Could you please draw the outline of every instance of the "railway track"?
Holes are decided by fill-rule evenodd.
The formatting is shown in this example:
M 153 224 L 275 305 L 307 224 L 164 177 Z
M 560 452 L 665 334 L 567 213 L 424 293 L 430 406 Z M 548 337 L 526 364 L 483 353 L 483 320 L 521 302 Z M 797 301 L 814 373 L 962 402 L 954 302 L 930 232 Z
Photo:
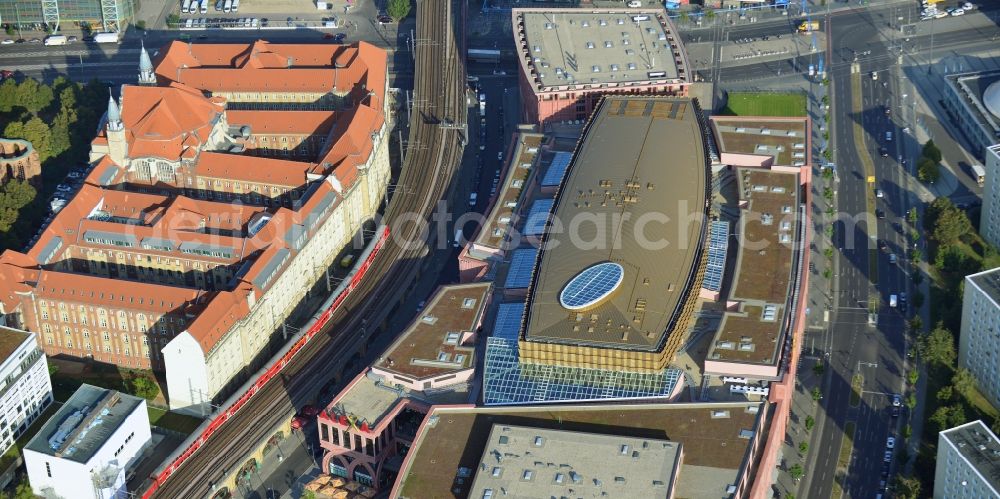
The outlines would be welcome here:
M 277 377 L 261 388 L 213 434 L 202 438 L 201 447 L 185 461 L 170 466 L 159 474 L 159 487 L 143 496 L 162 498 L 206 497 L 214 493 L 216 482 L 225 479 L 245 463 L 247 455 L 269 437 L 275 426 L 288 419 L 325 378 L 316 376 L 316 372 L 331 372 L 330 366 L 340 366 L 345 352 L 353 352 L 365 338 L 355 333 L 367 318 L 391 309 L 398 298 L 398 291 L 407 288 L 412 281 L 426 251 L 425 245 L 433 243 L 434 230 L 426 231 L 414 219 L 427 220 L 439 199 L 448 193 L 463 152 L 463 131 L 467 116 L 465 101 L 465 77 L 452 26 L 451 0 L 423 0 L 417 3 L 416 20 L 414 103 L 408 144 L 418 144 L 407 152 L 398 184 L 407 188 L 396 190 L 386 210 L 385 221 L 390 227 L 390 238 L 374 258 L 365 278 L 332 315 L 327 327 L 302 348 Z

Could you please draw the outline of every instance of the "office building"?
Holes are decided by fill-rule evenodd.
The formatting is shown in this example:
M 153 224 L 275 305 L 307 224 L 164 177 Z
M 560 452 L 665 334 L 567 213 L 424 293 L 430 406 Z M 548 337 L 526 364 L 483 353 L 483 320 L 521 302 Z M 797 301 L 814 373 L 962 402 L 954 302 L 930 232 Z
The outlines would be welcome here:
M 1000 267 L 972 275 L 966 276 L 962 306 L 961 333 L 959 339 L 959 367 L 967 369 L 974 377 L 981 392 L 994 406 L 1000 406 L 1000 356 L 996 351 L 997 336 L 1000 329 Z
M 119 99 L 110 98 L 105 123 L 92 143 L 92 169 L 82 186 L 24 254 L 8 250 L 0 258 L 2 312 L 10 325 L 36 332 L 45 351 L 127 367 L 164 371 L 170 408 L 203 415 L 268 358 L 270 347 L 283 340 L 284 321 L 314 292 L 330 292 L 329 270 L 338 254 L 358 236 L 383 201 L 390 174 L 388 157 L 385 52 L 362 42 L 354 45 L 273 45 L 261 42 L 238 45 L 171 45 L 162 51 L 156 69 L 144 48 L 140 51 L 139 85 L 124 85 Z M 270 89 L 286 81 L 280 98 L 305 104 L 320 102 L 337 104 L 329 110 L 270 104 Z M 157 74 L 176 62 L 178 46 L 186 52 L 175 72 L 189 81 L 157 80 Z M 240 67 L 203 69 L 191 54 L 216 63 L 243 58 Z M 223 92 L 227 85 L 238 85 L 244 93 Z M 287 58 L 303 60 L 302 65 L 288 67 Z
M 691 72 L 679 34 L 664 10 L 638 9 L 546 8 L 514 8 L 512 12 L 515 48 L 519 62 L 519 81 L 526 122 L 539 124 L 544 129 L 554 123 L 585 123 L 596 107 L 601 96 L 608 94 L 646 94 L 685 95 L 691 79 Z
M 109 499 L 126 496 L 127 491 L 125 486 L 126 478 L 138 463 L 151 441 L 150 425 L 145 400 L 115 391 L 84 384 L 57 411 L 22 450 L 33 493 L 40 496 L 51 497 Z
M 991 244 L 996 247 L 1000 247 L 1000 144 L 993 144 L 985 149 L 985 156 L 984 167 L 986 174 L 983 188 L 980 224 L 980 234 Z
M 0 446 L 5 452 L 31 425 L 53 401 L 53 395 L 46 357 L 39 347 L 34 334 L 0 326 Z
M 965 498 L 991 498 L 1000 497 L 1000 440 L 980 419 L 939 433 L 933 495 L 934 499 Z

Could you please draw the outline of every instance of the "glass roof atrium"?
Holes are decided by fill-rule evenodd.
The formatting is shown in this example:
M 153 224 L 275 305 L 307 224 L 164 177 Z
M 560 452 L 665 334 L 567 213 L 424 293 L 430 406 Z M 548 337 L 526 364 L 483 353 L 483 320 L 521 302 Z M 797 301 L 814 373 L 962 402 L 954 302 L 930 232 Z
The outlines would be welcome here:
M 500 303 L 491 336 L 487 340 L 486 355 L 484 367 L 484 390 L 483 401 L 485 405 L 518 405 L 549 402 L 571 401 L 619 400 L 668 397 L 673 393 L 682 375 L 681 370 L 667 369 L 658 373 L 641 373 L 612 369 L 595 369 L 524 363 L 520 362 L 518 351 L 518 337 L 525 306 L 524 302 Z
M 618 288 L 624 278 L 624 269 L 620 264 L 612 262 L 602 262 L 586 268 L 571 279 L 562 290 L 559 296 L 559 303 L 568 310 L 583 310 L 598 304 Z

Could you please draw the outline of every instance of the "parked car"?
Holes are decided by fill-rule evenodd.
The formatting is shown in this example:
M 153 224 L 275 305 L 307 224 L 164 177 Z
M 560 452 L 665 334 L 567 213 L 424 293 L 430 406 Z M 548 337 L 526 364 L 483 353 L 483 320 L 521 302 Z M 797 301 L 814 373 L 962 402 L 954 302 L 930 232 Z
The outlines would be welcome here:
M 894 449 L 895 441 L 894 437 L 891 436 L 887 438 L 886 444 L 886 448 L 892 450 L 890 449 Z
M 888 463 L 892 461 L 892 451 L 885 451 L 884 458 L 884 462 Z
M 0 70 L 0 79 L 4 80 L 12 77 L 16 74 L 13 71 L 4 69 L 6 70 Z
M 76 36 L 69 36 L 67 40 L 68 43 L 74 43 L 79 41 L 79 38 Z
M 307 405 L 302 408 L 301 413 L 304 416 L 311 417 L 315 417 L 320 413 L 320 409 L 312 405 Z
M 892 402 L 892 406 L 895 407 L 899 407 L 903 404 L 902 403 L 901 395 L 897 394 L 893 394 Z
M 383 25 L 389 24 L 393 23 L 393 19 L 389 16 L 384 14 L 382 14 L 377 17 L 377 20 L 378 24 Z
M 302 416 L 296 416 L 292 418 L 291 425 L 292 428 L 298 430 L 303 428 L 309 423 L 309 418 Z
M 883 191 L 880 189 L 876 189 L 875 193 L 877 198 L 884 198 L 884 191 Z
M 0 45 L 5 45 L 14 44 L 15 42 L 14 40 L 10 39 L 5 39 L 1 41 L 0 40 Z

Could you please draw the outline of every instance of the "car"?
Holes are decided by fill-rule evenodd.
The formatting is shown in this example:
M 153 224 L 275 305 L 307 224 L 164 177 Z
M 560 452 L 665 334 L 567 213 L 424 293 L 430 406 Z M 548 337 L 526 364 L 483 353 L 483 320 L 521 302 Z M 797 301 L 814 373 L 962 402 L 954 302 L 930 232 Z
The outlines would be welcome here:
M 883 210 L 877 209 L 876 208 L 875 213 L 877 218 L 880 219 L 884 219 L 885 217 L 885 213 Z
M 884 251 L 888 250 L 887 249 L 887 245 L 885 241 L 880 239 L 878 241 L 878 248 Z
M 888 152 L 886 148 L 882 147 L 879 148 L 879 153 L 881 157 L 888 157 Z
M 962 6 L 962 8 L 966 11 L 974 10 L 978 7 L 976 5 L 970 2 L 965 2 Z
M 965 13 L 964 9 L 958 8 L 957 8 L 950 13 L 951 16 L 957 16 L 964 15 Z
M 896 254 L 890 254 L 889 257 L 889 263 L 892 264 L 896 264 L 897 262 L 897 258 Z
M 939 12 L 933 16 L 935 17 L 933 18 L 942 18 L 947 17 L 950 15 L 946 12 Z
M 67 42 L 70 43 L 74 43 L 79 41 L 79 38 L 76 36 L 70 36 L 67 38 Z
M 26 43 L 26 40 L 22 38 L 18 38 L 20 39 L 15 40 L 15 43 L 19 44 Z
M 895 418 L 900 416 L 900 407 L 892 407 L 891 410 L 891 416 Z
M 416 309 L 418 312 L 422 310 L 424 307 L 426 303 L 426 301 L 425 300 L 421 300 L 417 305 Z
M 880 189 L 876 189 L 875 192 L 877 198 L 884 198 L 884 191 L 883 191 Z
M 9 70 L 0 70 L 0 79 L 4 80 L 12 77 L 16 74 L 13 71 Z
M 14 40 L 10 39 L 5 39 L 1 41 L 0 40 L 0 45 L 8 45 L 13 44 L 16 42 Z
M 898 305 L 898 309 L 900 312 L 901 313 L 905 314 L 907 310 L 907 304 L 904 302 L 900 302 Z
M 899 294 L 899 298 L 901 302 L 906 303 L 907 301 L 907 295 L 904 291 Z
M 71 179 L 75 179 L 82 178 L 82 174 L 78 172 L 72 171 L 74 172 L 68 172 L 67 177 Z
M 891 116 L 891 109 L 889 106 L 885 106 L 884 110 L 884 114 L 887 116 Z
M 889 464 L 892 460 L 892 451 L 885 451 L 883 461 Z
M 37 38 L 33 38 L 29 40 L 29 43 L 34 44 L 41 43 L 41 40 Z
M 224 0 L 217 0 L 214 6 L 215 11 L 218 12 L 222 11 L 224 6 Z
M 261 26 L 267 26 L 269 21 L 269 19 L 267 18 L 263 18 L 260 20 Z
M 902 404 L 902 399 L 900 394 L 893 394 L 892 399 L 892 406 L 897 408 L 901 406 Z
M 334 39 L 334 34 L 332 33 L 325 33 L 322 38 L 325 39 L 330 40 Z
M 320 413 L 320 409 L 312 405 L 305 405 L 300 412 L 303 415 L 309 417 L 315 417 Z
M 503 159 L 503 152 L 501 151 L 500 153 L 499 151 L 497 155 L 498 161 L 502 161 Z
M 872 80 L 878 80 L 878 73 L 877 71 L 873 71 L 872 70 L 871 75 Z
M 382 15 L 377 16 L 377 20 L 378 24 L 382 25 L 391 24 L 393 23 L 393 19 L 390 16 L 382 14 Z
M 61 184 L 56 187 L 57 191 L 65 192 L 69 192 L 72 191 L 72 187 L 69 186 L 64 184 Z
M 895 442 L 895 438 L 891 436 L 887 438 L 886 444 L 886 448 L 892 450 L 890 449 L 894 449 Z

